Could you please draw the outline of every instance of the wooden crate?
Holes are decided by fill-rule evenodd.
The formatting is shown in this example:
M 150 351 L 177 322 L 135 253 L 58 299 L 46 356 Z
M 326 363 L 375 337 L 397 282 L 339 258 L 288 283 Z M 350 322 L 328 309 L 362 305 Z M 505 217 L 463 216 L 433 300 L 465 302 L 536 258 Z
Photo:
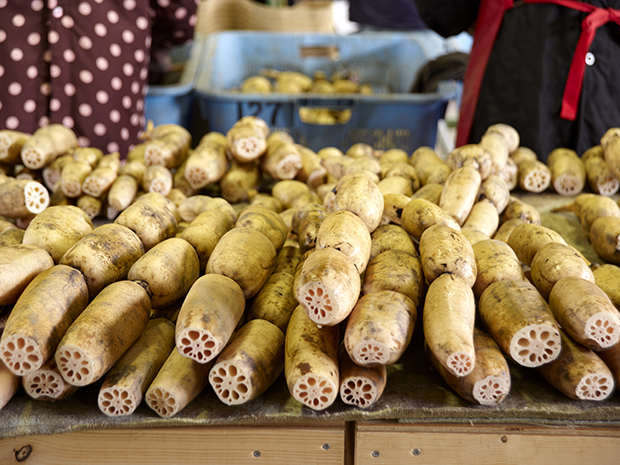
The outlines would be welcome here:
M 345 424 L 341 422 L 328 424 L 263 426 L 229 426 L 125 429 L 94 430 L 51 435 L 34 435 L 0 440 L 0 464 L 24 463 L 28 465 L 48 464 L 77 465 L 168 465 L 190 464 L 211 465 L 255 464 L 284 465 L 302 465 L 309 464 L 339 465 L 344 463 L 345 447 Z
M 354 461 L 356 465 L 397 465 L 401 464 L 416 465 L 498 465 L 551 465 L 555 464 L 570 465 L 596 464 L 601 465 L 617 465 L 620 461 L 620 429 L 600 427 L 543 426 L 495 425 L 474 425 L 466 424 L 452 425 L 360 422 L 356 424 Z

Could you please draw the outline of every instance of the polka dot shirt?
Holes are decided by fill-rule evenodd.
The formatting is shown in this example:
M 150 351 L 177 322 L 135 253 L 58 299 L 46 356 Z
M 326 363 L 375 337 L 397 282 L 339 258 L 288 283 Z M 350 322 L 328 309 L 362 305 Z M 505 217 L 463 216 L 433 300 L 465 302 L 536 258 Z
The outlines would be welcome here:
M 52 123 L 60 123 L 74 130 L 81 145 L 96 147 L 108 152 L 120 151 L 123 157 L 136 144 L 145 125 L 144 113 L 151 49 L 161 49 L 192 40 L 197 0 L 31 0 L 20 2 L 0 0 L 0 93 L 0 129 L 11 129 L 31 133 L 39 127 Z

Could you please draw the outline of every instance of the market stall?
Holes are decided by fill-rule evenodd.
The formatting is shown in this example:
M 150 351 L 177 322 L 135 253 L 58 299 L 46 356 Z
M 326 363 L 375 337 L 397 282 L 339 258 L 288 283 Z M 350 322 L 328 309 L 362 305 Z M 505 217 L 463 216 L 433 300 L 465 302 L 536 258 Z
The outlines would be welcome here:
M 582 193 L 604 197 L 617 209 L 618 193 L 593 190 L 605 162 L 601 147 L 597 167 L 574 176 L 567 162 L 535 164 L 508 142 L 504 126 L 471 150 L 439 158 L 433 152 L 437 122 L 460 90 L 453 82 L 426 94 L 408 94 L 415 71 L 438 51 L 416 34 L 369 35 L 347 39 L 326 35 L 245 33 L 217 33 L 197 45 L 178 89 L 161 89 L 150 96 L 179 123 L 162 121 L 147 129 L 147 141 L 125 155 L 80 149 L 69 128 L 50 127 L 44 135 L 56 151 L 32 142 L 42 137 L 3 133 L 4 151 L 0 184 L 1 231 L 22 230 L 22 238 L 0 236 L 0 277 L 1 362 L 0 393 L 11 392 L 0 408 L 0 463 L 251 463 L 470 463 L 615 463 L 620 449 L 620 401 L 611 371 L 598 370 L 578 387 L 557 388 L 548 380 L 571 376 L 564 365 L 551 377 L 535 369 L 544 363 L 525 362 L 503 346 L 504 384 L 483 399 L 449 384 L 442 368 L 450 368 L 429 336 L 423 297 L 437 276 L 458 276 L 462 268 L 425 271 L 412 286 L 420 300 L 410 305 L 408 328 L 389 362 L 358 364 L 362 367 L 386 367 L 370 397 L 360 390 L 347 398 L 338 382 L 338 347 L 360 298 L 387 289 L 366 289 L 364 272 L 371 258 L 371 235 L 380 223 L 396 225 L 412 245 L 411 260 L 431 257 L 421 237 L 432 225 L 404 226 L 403 211 L 418 189 L 433 184 L 440 190 L 423 199 L 456 226 L 440 225 L 460 237 L 468 250 L 477 242 L 492 238 L 500 222 L 517 219 L 523 224 L 540 223 L 587 270 L 605 262 L 589 231 L 595 218 L 582 219 L 574 206 Z M 248 315 L 274 269 L 288 278 L 279 295 L 291 296 L 307 327 L 287 328 L 290 316 L 249 337 L 248 322 L 270 319 Z M 305 93 L 243 91 L 244 78 L 270 78 L 276 87 L 285 72 L 309 81 Z M 462 280 L 473 311 L 465 332 L 484 326 L 474 308 L 484 289 L 475 289 L 476 271 Z M 44 365 L 68 386 L 64 392 L 48 395 L 58 386 L 25 379 L 51 359 L 57 365 Z M 328 265 L 303 266 L 318 249 L 328 249 L 341 269 L 320 275 Z M 440 199 L 451 174 L 459 169 L 474 177 L 452 192 L 452 203 Z M 474 204 L 485 204 L 493 213 L 476 223 L 481 228 L 461 234 Z M 411 174 L 411 153 L 423 146 L 436 165 Z M 326 85 L 325 73 L 355 86 L 353 91 L 320 92 L 310 83 Z M 15 279 L 21 286 L 5 284 L 31 263 L 22 249 L 34 254 L 45 248 L 50 257 L 31 259 L 43 268 Z M 160 343 L 142 342 L 149 319 L 165 320 Z M 364 194 L 336 199 L 344 180 L 363 180 Z M 531 209 L 517 218 L 500 218 L 510 199 Z M 61 250 L 52 231 L 65 228 L 80 236 Z M 195 96 L 204 121 L 188 130 L 189 105 Z M 322 369 L 290 339 L 307 342 L 328 366 Z M 521 281 L 543 301 L 529 267 L 537 249 L 530 256 Z M 190 368 L 168 368 L 164 382 L 156 383 L 172 352 Z M 276 261 L 285 247 L 304 251 L 288 265 Z M 67 215 L 36 223 L 50 207 L 66 207 Z M 501 189 L 478 191 L 493 169 Z M 143 376 L 123 395 L 119 382 L 136 372 Z M 381 179 L 401 177 L 406 189 L 380 186 Z M 24 172 L 22 163 L 42 172 L 40 177 L 13 179 Z M 329 224 L 339 237 L 319 236 L 319 224 Z M 139 362 L 122 358 L 133 350 L 150 354 Z M 329 214 L 346 213 L 350 222 L 343 226 Z M 45 281 L 50 269 L 65 274 L 55 282 Z M 389 149 L 402 166 L 380 159 Z M 323 383 L 337 381 L 319 394 L 312 383 Z M 610 326 L 620 322 L 610 300 Z M 315 220 L 315 229 L 301 230 L 306 217 Z M 526 165 L 535 178 L 518 179 Z M 455 243 L 443 242 L 436 249 L 455 250 Z M 197 137 L 192 132 L 205 125 L 211 129 Z M 408 68 L 388 66 L 408 58 Z M 620 141 L 620 134 L 610 133 L 609 141 Z M 341 292 L 337 280 L 352 287 Z M 290 181 L 298 190 L 280 188 Z M 446 313 L 439 325 L 452 323 Z M 470 374 L 452 370 L 457 379 Z M 560 173 L 569 180 L 555 184 Z

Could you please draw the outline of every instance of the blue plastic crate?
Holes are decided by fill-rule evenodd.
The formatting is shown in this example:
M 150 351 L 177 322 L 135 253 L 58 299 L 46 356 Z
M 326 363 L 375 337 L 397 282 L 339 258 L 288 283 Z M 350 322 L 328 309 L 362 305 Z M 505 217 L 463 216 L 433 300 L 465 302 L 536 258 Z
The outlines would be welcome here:
M 166 124 L 177 124 L 190 129 L 193 123 L 194 85 L 197 70 L 196 66 L 198 62 L 197 58 L 200 54 L 204 39 L 197 37 L 192 43 L 176 47 L 171 50 L 169 55 L 173 63 L 186 63 L 178 83 L 166 85 L 153 85 L 149 86 L 145 101 L 145 116 L 147 120 L 152 120 L 155 125 Z
M 315 150 L 332 145 L 345 150 L 355 142 L 365 142 L 379 149 L 398 147 L 410 152 L 423 145 L 434 147 L 438 120 L 444 115 L 449 99 L 456 97 L 457 85 L 446 82 L 436 93 L 424 94 L 409 93 L 418 71 L 427 62 L 446 52 L 444 43 L 439 37 L 417 32 L 395 33 L 378 32 L 341 36 L 329 34 L 300 34 L 242 31 L 228 31 L 210 35 L 206 40 L 200 58 L 196 80 L 196 95 L 202 118 L 207 121 L 209 130 L 226 133 L 241 116 L 255 115 L 264 119 L 273 130 L 283 130 L 289 133 L 299 142 Z M 243 94 L 232 91 L 246 78 L 259 73 L 262 69 L 295 70 L 310 76 L 317 70 L 324 71 L 328 75 L 345 72 L 355 77 L 362 83 L 371 83 L 374 95 L 346 94 L 331 95 L 319 94 Z M 351 118 L 345 124 L 325 125 L 303 123 L 298 112 L 302 107 L 350 110 Z

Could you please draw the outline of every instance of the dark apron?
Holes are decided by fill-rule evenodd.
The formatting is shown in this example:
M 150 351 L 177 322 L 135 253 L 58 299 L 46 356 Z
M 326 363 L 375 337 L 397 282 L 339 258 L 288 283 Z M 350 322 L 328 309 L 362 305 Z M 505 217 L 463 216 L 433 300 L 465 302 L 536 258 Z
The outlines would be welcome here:
M 586 64 L 586 55 L 599 27 L 609 22 L 620 24 L 620 10 L 597 7 L 593 5 L 573 0 L 520 0 L 516 2 L 512 0 L 482 0 L 476 24 L 475 39 L 470 55 L 469 64 L 465 74 L 462 100 L 458 125 L 456 146 L 468 144 L 481 86 L 487 65 L 506 11 L 522 3 L 536 3 L 555 4 L 583 12 L 588 14 L 582 22 L 580 36 L 572 60 L 563 95 L 560 117 L 564 119 L 574 121 L 576 117 Z

